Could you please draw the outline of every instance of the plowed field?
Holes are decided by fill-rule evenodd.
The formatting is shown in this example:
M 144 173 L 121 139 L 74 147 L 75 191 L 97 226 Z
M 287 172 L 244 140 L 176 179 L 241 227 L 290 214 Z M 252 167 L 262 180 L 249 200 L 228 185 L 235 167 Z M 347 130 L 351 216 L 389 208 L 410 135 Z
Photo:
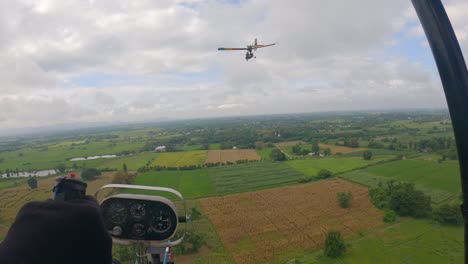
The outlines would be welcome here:
M 363 151 L 367 150 L 367 148 L 354 148 L 342 146 L 338 146 L 325 144 L 319 144 L 319 146 L 321 149 L 330 148 L 332 154 L 341 153 L 343 154 L 348 153 Z
M 369 229 L 382 223 L 382 213 L 371 204 L 367 189 L 342 180 L 327 180 L 303 185 L 246 193 L 201 199 L 200 203 L 204 212 L 215 226 L 224 245 L 230 252 L 237 263 L 272 263 L 279 262 L 290 252 L 323 247 L 327 231 L 332 229 L 340 231 L 346 237 L 359 231 Z M 339 207 L 336 196 L 338 192 L 347 192 L 352 191 L 353 196 L 350 208 L 346 209 Z
M 235 162 L 239 160 L 260 160 L 261 158 L 255 150 L 251 149 L 231 149 L 229 150 L 209 150 L 208 152 L 208 156 L 206 162 L 207 163 L 220 163 Z

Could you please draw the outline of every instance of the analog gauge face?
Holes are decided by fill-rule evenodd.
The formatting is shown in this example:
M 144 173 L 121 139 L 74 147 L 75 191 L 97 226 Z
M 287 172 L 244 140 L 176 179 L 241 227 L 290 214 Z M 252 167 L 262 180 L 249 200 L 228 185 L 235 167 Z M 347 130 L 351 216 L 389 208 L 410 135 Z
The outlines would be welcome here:
M 143 219 L 144 218 L 146 214 L 145 205 L 141 203 L 134 203 L 130 208 L 130 213 L 134 219 L 139 220 Z
M 145 233 L 145 228 L 143 224 L 142 224 L 136 223 L 138 224 L 134 224 L 132 228 L 132 234 L 136 237 L 142 237 L 144 236 L 146 232 Z
M 149 229 L 150 232 L 163 233 L 170 229 L 172 223 L 171 219 L 171 215 L 168 211 L 159 209 L 154 211 L 151 221 Z
M 107 213 L 107 217 L 112 223 L 117 224 L 121 224 L 126 221 L 127 215 L 127 210 L 125 206 L 121 203 L 111 203 L 108 208 Z

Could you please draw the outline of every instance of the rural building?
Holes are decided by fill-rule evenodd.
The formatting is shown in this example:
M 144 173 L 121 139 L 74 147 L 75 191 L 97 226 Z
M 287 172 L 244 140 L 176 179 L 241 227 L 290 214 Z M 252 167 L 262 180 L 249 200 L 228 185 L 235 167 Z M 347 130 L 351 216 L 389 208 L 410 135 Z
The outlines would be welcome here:
M 157 146 L 154 150 L 154 151 L 159 152 L 166 152 L 166 146 Z

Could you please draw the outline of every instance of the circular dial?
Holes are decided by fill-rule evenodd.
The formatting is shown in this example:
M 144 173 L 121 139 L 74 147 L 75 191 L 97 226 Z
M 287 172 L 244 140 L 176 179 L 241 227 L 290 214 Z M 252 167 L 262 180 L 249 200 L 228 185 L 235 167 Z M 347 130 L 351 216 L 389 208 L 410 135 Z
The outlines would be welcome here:
M 145 205 L 141 203 L 134 203 L 130 208 L 130 213 L 134 219 L 140 220 L 144 218 L 146 214 L 146 212 Z
M 169 230 L 172 225 L 171 216 L 170 212 L 169 212 L 165 210 L 160 210 L 160 209 L 154 211 L 152 219 L 150 224 L 149 231 L 160 233 L 167 232 L 165 231 Z
M 132 234 L 136 237 L 143 237 L 145 234 L 146 233 L 144 225 L 142 224 L 136 223 L 138 224 L 134 224 L 132 228 Z
M 111 203 L 107 211 L 107 217 L 112 223 L 116 224 L 120 224 L 124 223 L 127 217 L 127 210 L 125 206 L 121 203 Z

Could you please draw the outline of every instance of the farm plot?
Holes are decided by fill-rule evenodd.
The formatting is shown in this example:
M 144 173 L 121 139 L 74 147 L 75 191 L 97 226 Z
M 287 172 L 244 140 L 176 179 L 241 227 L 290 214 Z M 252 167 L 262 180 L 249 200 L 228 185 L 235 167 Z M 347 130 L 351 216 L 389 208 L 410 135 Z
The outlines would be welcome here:
M 286 142 L 281 142 L 275 143 L 276 146 L 280 148 L 289 146 L 293 146 L 299 144 L 305 144 L 305 142 L 301 141 L 288 141 Z
M 224 245 L 230 252 L 236 263 L 262 263 L 285 262 L 292 254 L 322 247 L 328 230 L 338 230 L 347 237 L 359 231 L 370 229 L 382 223 L 382 213 L 373 207 L 368 196 L 367 189 L 342 180 L 328 180 L 304 185 L 219 197 L 205 198 L 200 200 L 201 207 L 211 221 L 215 226 Z M 353 195 L 350 208 L 346 209 L 339 207 L 336 198 L 337 193 L 351 191 Z
M 270 156 L 271 152 L 277 147 L 266 147 L 268 148 L 258 149 L 256 150 L 259 155 L 261 156 L 262 160 L 272 160 Z
M 123 164 L 127 165 L 128 170 L 135 171 L 139 168 L 145 166 L 148 162 L 152 162 L 153 159 L 159 155 L 158 153 L 150 152 L 144 152 L 146 153 L 142 153 L 135 155 L 131 156 L 112 159 L 105 161 L 98 165 L 98 168 L 114 168 L 120 170 L 123 168 Z
M 286 162 L 286 164 L 305 175 L 312 177 L 316 176 L 321 169 L 326 169 L 334 173 L 340 173 L 360 168 L 372 164 L 373 164 L 393 158 L 390 156 L 380 156 L 374 158 L 371 160 L 365 160 L 361 158 L 355 157 L 338 157 L 317 158 L 297 160 L 290 160 Z
M 191 198 L 194 197 L 199 197 L 213 195 L 215 191 L 211 180 L 208 175 L 206 169 L 199 169 L 201 170 L 181 171 L 168 171 L 148 172 L 138 176 L 135 180 L 133 184 L 142 185 L 155 186 L 172 188 L 178 190 L 185 197 Z
M 153 166 L 178 167 L 196 165 L 200 165 L 204 164 L 207 155 L 207 151 L 200 150 L 202 151 L 173 152 L 162 153 L 156 156 L 152 163 L 152 167 Z
M 332 154 L 342 153 L 343 154 L 347 153 L 363 151 L 367 150 L 367 148 L 353 148 L 349 147 L 332 145 L 324 144 L 319 144 L 319 146 L 321 149 L 330 148 Z
M 447 199 L 457 194 L 461 191 L 460 183 L 460 179 L 457 162 L 447 161 L 441 164 L 432 161 L 416 160 L 403 160 L 370 167 L 364 170 L 343 174 L 340 177 L 371 187 L 377 186 L 379 182 L 385 182 L 389 180 L 394 180 L 414 183 L 417 189 L 419 189 L 430 195 L 433 202 L 437 203 Z
M 231 150 L 209 150 L 208 152 L 208 156 L 206 160 L 206 163 L 224 163 L 231 162 L 233 163 L 239 160 L 261 160 L 261 158 L 254 149 L 233 149 Z
M 251 191 L 255 191 L 261 189 L 271 188 L 294 184 L 304 177 L 302 174 L 294 170 L 285 164 L 280 162 L 255 162 L 257 163 L 236 164 L 236 165 L 213 167 L 208 169 L 208 173 L 213 182 L 217 194 L 224 194 Z
M 365 233 L 365 237 L 357 237 L 348 242 L 350 246 L 344 256 L 336 259 L 326 258 L 321 256 L 322 252 L 319 251 L 298 259 L 299 263 L 320 264 L 367 264 L 384 263 L 388 264 L 393 263 L 397 264 L 404 263 L 420 264 L 433 263 L 463 263 L 464 256 L 463 245 L 463 227 L 443 226 L 439 226 L 435 225 L 428 220 L 405 219 L 394 225 L 380 227 Z
M 134 184 L 166 187 L 173 188 L 180 191 L 186 197 L 192 198 L 243 192 L 295 184 L 304 176 L 283 163 L 263 162 L 250 163 L 215 167 L 186 171 L 162 171 L 148 172 L 140 175 L 135 179 Z

